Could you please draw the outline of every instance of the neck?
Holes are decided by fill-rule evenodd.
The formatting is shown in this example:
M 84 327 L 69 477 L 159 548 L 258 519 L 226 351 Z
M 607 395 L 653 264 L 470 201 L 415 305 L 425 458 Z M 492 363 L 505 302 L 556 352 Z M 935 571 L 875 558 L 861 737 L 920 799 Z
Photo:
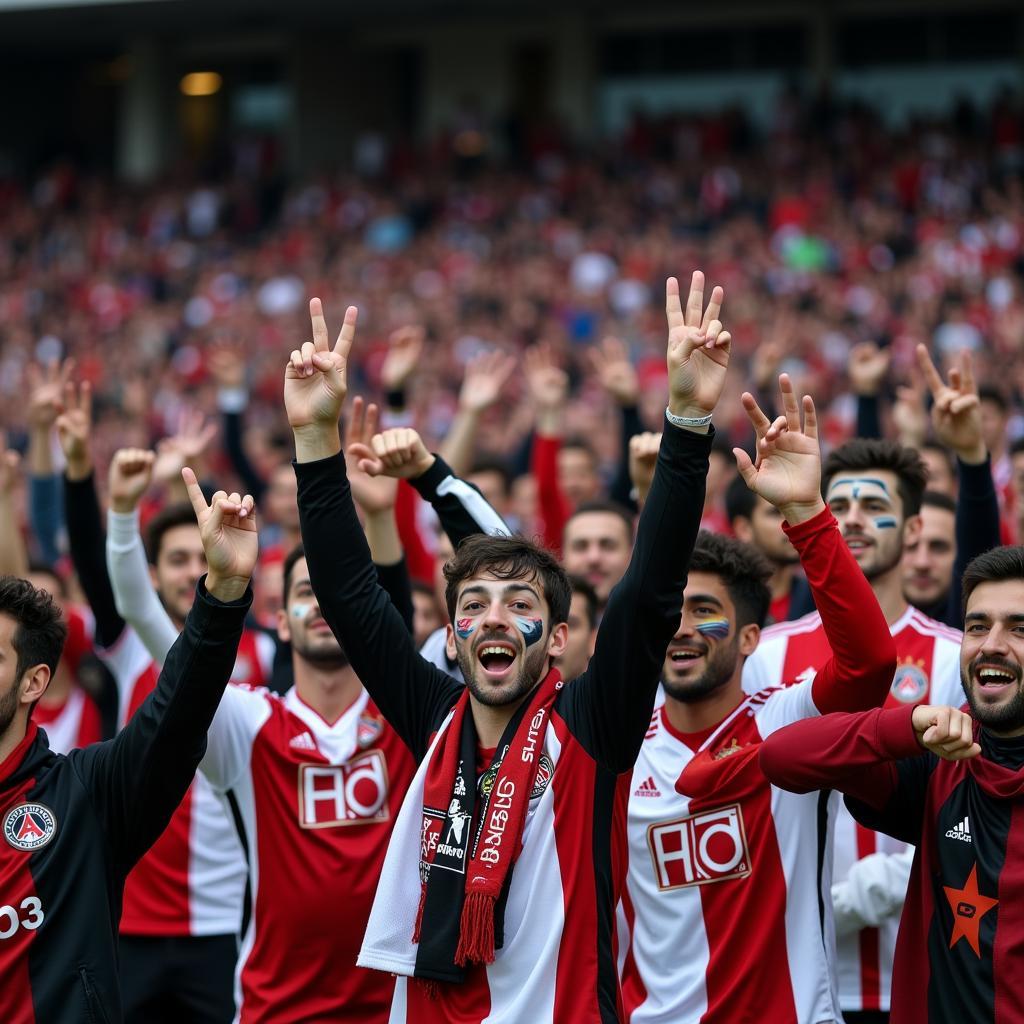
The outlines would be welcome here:
M 360 695 L 362 684 L 351 666 L 338 667 L 324 666 L 309 662 L 293 652 L 292 661 L 296 692 L 302 701 L 327 722 L 332 724 L 338 720 Z
M 900 567 L 898 563 L 892 569 L 870 581 L 872 589 L 887 623 L 891 626 L 907 611 L 908 604 L 903 594 Z
M 23 741 L 27 733 L 28 719 L 27 715 L 17 714 L 4 733 L 0 737 L 0 765 L 2 765 L 19 744 Z
M 776 564 L 776 568 L 769 581 L 769 586 L 772 599 L 774 600 L 784 596 L 790 592 L 795 574 L 796 564 Z
M 722 721 L 740 704 L 744 696 L 741 683 L 741 674 L 738 670 L 728 682 L 700 701 L 683 701 L 666 695 L 665 712 L 672 727 L 681 733 L 695 733 L 711 729 Z

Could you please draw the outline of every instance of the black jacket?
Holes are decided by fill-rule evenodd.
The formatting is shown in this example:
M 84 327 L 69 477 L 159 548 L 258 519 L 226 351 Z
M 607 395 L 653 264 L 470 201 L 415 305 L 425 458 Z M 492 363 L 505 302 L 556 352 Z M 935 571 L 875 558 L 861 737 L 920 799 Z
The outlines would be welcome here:
M 208 595 L 202 580 L 182 633 L 169 652 L 155 689 L 118 737 L 58 756 L 49 750 L 45 734 L 31 723 L 24 741 L 0 766 L 0 1021 L 9 1024 L 115 1024 L 123 1020 L 117 976 L 117 935 L 125 876 L 140 857 L 162 833 L 190 785 L 206 747 L 206 734 L 232 670 L 251 595 L 227 605 Z

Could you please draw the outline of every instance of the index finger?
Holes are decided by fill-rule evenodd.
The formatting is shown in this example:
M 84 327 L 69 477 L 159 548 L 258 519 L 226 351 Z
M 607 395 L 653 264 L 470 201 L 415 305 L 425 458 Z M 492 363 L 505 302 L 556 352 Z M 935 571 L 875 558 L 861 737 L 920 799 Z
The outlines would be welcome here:
M 674 277 L 669 277 L 666 282 L 666 314 L 670 331 L 674 329 L 686 325 L 681 305 L 678 280 Z
M 190 467 L 183 467 L 181 471 L 182 478 L 185 484 L 187 493 L 198 520 L 202 520 L 203 516 L 210 510 L 206 502 L 196 476 Z
M 944 386 L 942 379 L 930 356 L 927 348 L 923 343 L 919 343 L 916 348 L 917 362 L 928 387 L 934 398 Z
M 334 352 L 346 358 L 353 344 L 358 311 L 355 306 L 348 306 L 346 311 L 342 327 L 334 347 Z
M 326 351 L 329 346 L 329 339 L 327 327 L 323 312 L 321 300 L 317 297 L 310 299 L 309 307 L 315 351 Z
M 761 409 L 751 393 L 745 391 L 741 397 L 741 402 L 754 428 L 758 439 L 764 437 L 772 423 Z
M 978 393 L 973 371 L 973 362 L 970 350 L 966 349 L 961 352 L 961 366 L 962 390 L 967 393 L 973 394 Z
M 702 272 L 698 270 L 693 272 L 687 304 L 686 313 L 686 326 L 697 327 L 702 323 L 704 276 Z
M 724 289 L 720 286 L 715 286 L 712 291 L 707 310 L 705 311 L 702 323 L 702 330 L 707 331 L 712 322 L 718 319 L 724 297 Z

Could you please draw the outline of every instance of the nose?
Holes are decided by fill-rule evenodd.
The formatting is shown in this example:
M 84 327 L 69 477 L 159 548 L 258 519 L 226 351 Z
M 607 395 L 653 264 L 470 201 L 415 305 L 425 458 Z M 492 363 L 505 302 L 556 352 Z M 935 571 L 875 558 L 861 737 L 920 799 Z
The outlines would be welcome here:
M 931 566 L 926 544 L 918 543 L 916 547 L 912 550 L 910 559 L 913 567 L 920 570 L 926 570 Z
M 673 637 L 673 642 L 679 642 L 693 638 L 695 631 L 692 624 L 687 621 L 687 616 L 685 610 L 681 615 L 679 625 Z
M 1008 635 L 1001 624 L 997 623 L 988 632 L 980 649 L 980 655 L 997 655 L 1005 657 L 1008 653 Z
M 490 631 L 508 631 L 509 625 L 506 619 L 504 606 L 502 602 L 496 599 L 489 604 L 483 623 L 484 629 Z
M 851 501 L 848 506 L 843 515 L 837 517 L 842 527 L 851 531 L 863 532 L 866 525 L 866 519 L 857 501 Z

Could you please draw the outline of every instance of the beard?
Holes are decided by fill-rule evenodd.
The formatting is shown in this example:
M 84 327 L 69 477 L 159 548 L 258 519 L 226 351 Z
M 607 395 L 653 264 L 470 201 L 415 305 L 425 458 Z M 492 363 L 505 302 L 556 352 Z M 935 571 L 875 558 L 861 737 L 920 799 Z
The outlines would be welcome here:
M 294 653 L 309 663 L 325 669 L 342 669 L 348 667 L 349 659 L 338 641 L 332 637 L 330 641 L 318 642 L 310 640 L 307 634 L 297 635 L 293 633 L 291 643 Z
M 887 554 L 880 542 L 876 541 L 871 562 L 861 570 L 867 580 L 871 581 L 889 572 L 901 563 L 903 555 L 902 543 L 894 543 L 892 551 Z
M 987 704 L 978 699 L 975 690 L 973 663 L 966 672 L 961 667 L 961 681 L 972 716 L 976 721 L 996 734 L 1013 732 L 1024 728 L 1024 690 L 1021 686 L 1021 671 L 1018 665 L 1005 660 L 986 656 L 983 663 L 1002 668 L 1014 673 L 1017 678 L 1017 691 L 1010 700 L 998 705 Z
M 662 686 L 667 696 L 684 703 L 696 703 L 704 700 L 730 681 L 735 672 L 739 654 L 739 638 L 737 634 L 729 643 L 717 645 L 713 650 L 708 648 L 705 669 L 696 679 L 682 681 L 674 681 L 667 678 L 667 673 L 663 673 Z
M 19 703 L 18 692 L 18 687 L 15 683 L 0 699 L 0 737 L 6 734 L 17 712 Z
M 476 680 L 476 671 L 482 667 L 474 652 L 492 641 L 509 642 L 507 636 L 498 635 L 479 639 L 475 645 L 457 643 L 456 650 L 458 664 L 471 695 L 484 706 L 499 707 L 519 703 L 534 690 L 544 676 L 544 669 L 547 657 L 545 644 L 537 644 L 533 649 L 527 648 L 521 658 L 519 670 L 508 680 L 497 686 Z

